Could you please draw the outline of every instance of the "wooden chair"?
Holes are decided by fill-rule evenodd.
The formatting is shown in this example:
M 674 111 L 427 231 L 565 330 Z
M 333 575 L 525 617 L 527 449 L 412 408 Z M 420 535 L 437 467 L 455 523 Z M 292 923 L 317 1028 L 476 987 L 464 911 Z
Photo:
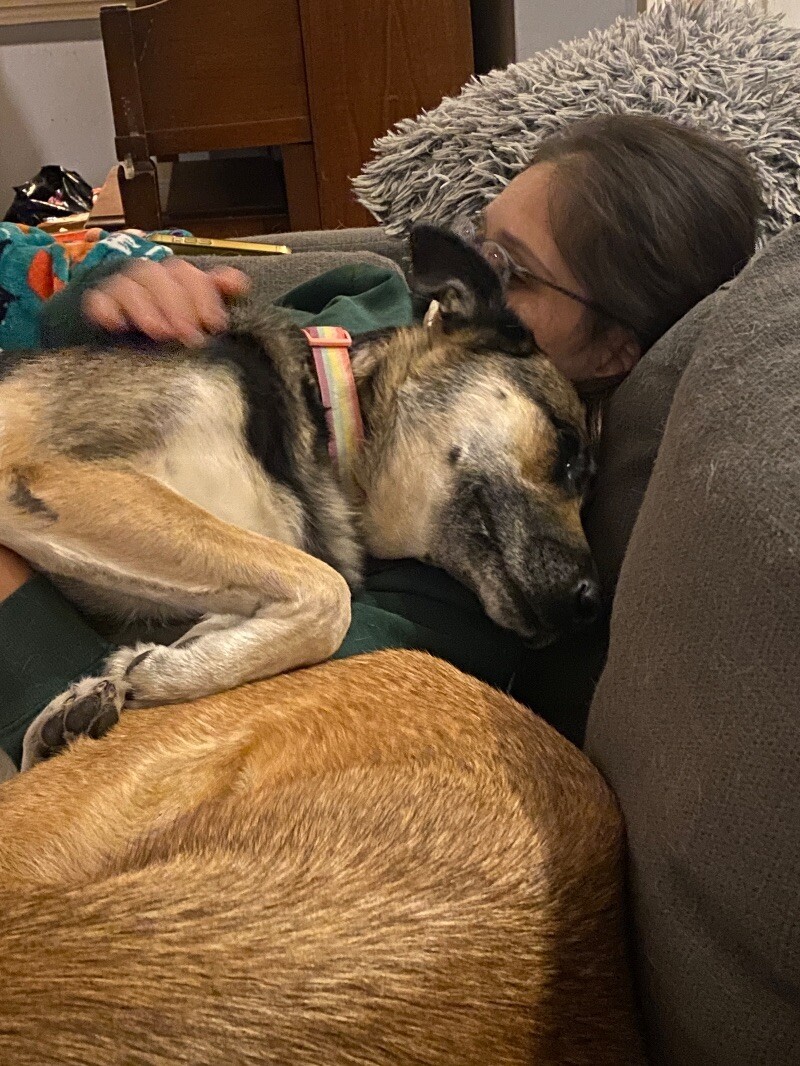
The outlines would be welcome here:
M 147 230 L 172 225 L 185 226 L 200 234 L 230 236 L 287 229 L 319 229 L 320 213 L 302 41 L 297 0 L 269 0 L 268 4 L 237 0 L 222 4 L 201 0 L 162 0 L 139 8 L 117 5 L 101 8 L 101 25 L 115 126 L 117 158 L 122 161 L 119 177 L 126 224 Z M 223 152 L 276 145 L 280 152 L 235 158 L 177 162 L 179 154 Z
M 146 229 L 180 223 L 202 235 L 230 236 L 246 233 L 372 225 L 374 220 L 353 198 L 350 183 L 370 155 L 373 141 L 397 121 L 437 105 L 445 95 L 457 92 L 474 70 L 470 0 L 224 0 L 164 0 L 146 5 L 103 7 L 101 21 L 116 132 L 117 158 L 123 162 L 120 184 L 127 224 Z M 197 163 L 176 160 L 179 154 L 260 148 L 273 145 L 274 156 Z

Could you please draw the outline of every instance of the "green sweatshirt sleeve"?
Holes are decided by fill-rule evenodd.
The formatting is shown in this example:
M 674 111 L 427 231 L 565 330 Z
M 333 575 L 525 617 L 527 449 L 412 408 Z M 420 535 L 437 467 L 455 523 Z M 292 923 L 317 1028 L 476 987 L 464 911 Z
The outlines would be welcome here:
M 94 267 L 77 273 L 67 286 L 43 304 L 40 314 L 41 347 L 45 349 L 86 345 L 95 347 L 106 345 L 110 342 L 117 345 L 125 342 L 125 335 L 111 334 L 85 317 L 82 310 L 83 296 L 107 278 L 126 268 L 132 261 L 128 258 L 115 258 L 107 257 Z
M 76 679 L 98 672 L 112 648 L 88 626 L 82 617 L 44 577 L 37 574 L 0 605 L 0 745 L 19 766 L 22 740 L 28 725 L 45 706 Z

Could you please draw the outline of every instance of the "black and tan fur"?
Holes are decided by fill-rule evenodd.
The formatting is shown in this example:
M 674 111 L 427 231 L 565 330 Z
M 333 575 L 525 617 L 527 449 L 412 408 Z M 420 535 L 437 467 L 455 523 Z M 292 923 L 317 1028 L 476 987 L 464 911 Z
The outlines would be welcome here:
M 337 478 L 329 457 L 324 417 L 305 339 L 278 309 L 245 305 L 236 310 L 232 330 L 202 350 L 162 349 L 25 353 L 5 360 L 0 387 L 0 539 L 50 575 L 97 623 L 112 632 L 133 621 L 146 634 L 157 625 L 176 623 L 187 633 L 171 646 L 153 641 L 126 647 L 109 657 L 104 678 L 83 681 L 43 711 L 26 736 L 24 763 L 27 767 L 79 734 L 101 735 L 117 718 L 120 708 L 186 700 L 322 660 L 337 650 L 349 623 L 349 584 L 358 583 L 364 550 L 378 557 L 416 557 L 441 566 L 476 591 L 491 618 L 537 643 L 547 642 L 594 604 L 594 578 L 579 513 L 587 466 L 583 410 L 572 388 L 537 351 L 532 336 L 505 307 L 497 277 L 476 253 L 451 236 L 423 227 L 415 237 L 414 264 L 418 293 L 440 304 L 434 323 L 365 337 L 354 349 L 352 361 L 367 432 L 351 485 Z

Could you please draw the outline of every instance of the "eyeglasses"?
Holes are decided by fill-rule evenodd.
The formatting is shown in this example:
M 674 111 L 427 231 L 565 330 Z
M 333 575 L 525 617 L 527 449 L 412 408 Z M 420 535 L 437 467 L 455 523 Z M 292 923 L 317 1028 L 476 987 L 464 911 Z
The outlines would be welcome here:
M 614 318 L 601 305 L 571 290 L 543 278 L 533 271 L 518 264 L 505 247 L 494 241 L 477 236 L 476 244 L 481 253 L 498 275 L 504 290 L 508 289 L 515 281 L 528 288 L 543 286 L 559 293 L 579 303 L 585 307 L 610 319 Z

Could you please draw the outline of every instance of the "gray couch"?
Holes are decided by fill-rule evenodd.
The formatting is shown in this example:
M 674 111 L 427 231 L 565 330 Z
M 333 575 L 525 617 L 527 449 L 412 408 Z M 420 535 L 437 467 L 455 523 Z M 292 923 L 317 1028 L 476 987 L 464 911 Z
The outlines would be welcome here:
M 606 589 L 615 590 L 609 658 L 592 704 L 586 749 L 619 794 L 629 831 L 632 931 L 641 1000 L 652 1062 L 672 1066 L 796 1066 L 800 1061 L 800 538 L 800 226 L 774 240 L 736 280 L 695 309 L 655 346 L 614 397 L 604 429 L 596 491 L 585 518 Z M 286 235 L 298 254 L 281 261 L 240 260 L 265 298 L 272 298 L 315 273 L 349 260 L 382 255 L 402 268 L 406 249 L 377 230 Z M 574 688 L 575 647 L 545 684 Z

